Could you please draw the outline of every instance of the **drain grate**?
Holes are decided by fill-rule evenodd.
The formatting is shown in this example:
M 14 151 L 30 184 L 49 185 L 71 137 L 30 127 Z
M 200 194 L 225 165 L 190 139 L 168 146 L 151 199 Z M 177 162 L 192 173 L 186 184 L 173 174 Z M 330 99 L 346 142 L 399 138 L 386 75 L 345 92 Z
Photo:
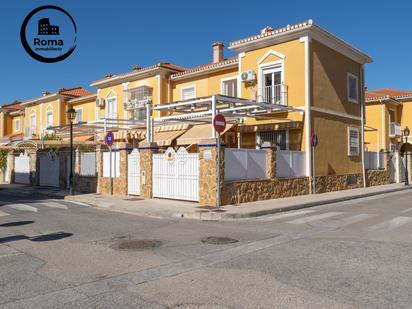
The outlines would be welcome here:
M 233 238 L 227 237 L 220 237 L 214 236 L 210 236 L 208 237 L 203 238 L 200 240 L 204 243 L 217 245 L 224 244 L 229 244 L 238 242 L 238 240 Z
M 121 240 L 111 245 L 111 248 L 117 250 L 140 250 L 151 249 L 157 247 L 159 247 L 162 243 L 161 241 L 157 240 Z

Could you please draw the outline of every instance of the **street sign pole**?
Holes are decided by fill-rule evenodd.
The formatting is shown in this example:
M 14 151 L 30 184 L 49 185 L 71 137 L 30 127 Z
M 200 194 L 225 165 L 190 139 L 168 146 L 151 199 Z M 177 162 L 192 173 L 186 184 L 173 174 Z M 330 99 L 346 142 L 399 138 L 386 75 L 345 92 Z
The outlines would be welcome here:
M 109 194 L 112 195 L 113 193 L 112 186 L 113 188 L 112 181 L 112 148 L 114 141 L 114 136 L 113 132 L 109 131 L 106 135 L 105 138 L 105 142 L 106 144 L 109 148 Z
M 216 193 L 216 200 L 217 198 L 216 204 L 219 209 L 221 205 L 221 187 L 220 183 L 221 181 L 220 177 L 221 169 L 220 163 L 221 159 L 221 155 L 220 134 L 225 131 L 226 125 L 226 121 L 224 116 L 220 114 L 218 114 L 214 117 L 213 122 L 213 126 L 215 130 L 216 139 L 217 147 L 217 170 L 216 168 L 217 175 L 216 180 L 217 184 Z
M 113 194 L 112 189 L 112 146 L 109 146 L 109 194 L 111 195 Z
M 316 180 L 315 161 L 315 148 L 317 147 L 318 143 L 318 138 L 316 134 L 314 132 L 311 137 L 311 144 L 312 158 L 311 162 L 312 166 L 312 180 L 311 178 L 312 186 L 311 184 L 312 190 L 311 194 L 316 194 Z

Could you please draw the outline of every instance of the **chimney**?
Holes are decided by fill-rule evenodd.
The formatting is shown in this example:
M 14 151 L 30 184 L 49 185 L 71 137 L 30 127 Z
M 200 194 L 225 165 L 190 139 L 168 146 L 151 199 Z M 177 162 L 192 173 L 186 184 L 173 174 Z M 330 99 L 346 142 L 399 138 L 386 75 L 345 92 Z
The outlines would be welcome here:
M 43 91 L 42 94 L 44 96 L 46 96 L 50 94 L 51 93 L 47 91 Z
M 212 44 L 213 52 L 213 63 L 215 63 L 220 62 L 224 60 L 224 44 L 220 42 L 216 42 Z

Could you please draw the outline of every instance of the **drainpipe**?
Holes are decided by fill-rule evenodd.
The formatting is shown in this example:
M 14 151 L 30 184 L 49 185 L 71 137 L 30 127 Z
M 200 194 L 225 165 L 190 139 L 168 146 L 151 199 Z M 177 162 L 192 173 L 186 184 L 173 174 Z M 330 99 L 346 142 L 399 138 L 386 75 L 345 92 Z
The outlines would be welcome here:
M 364 74 L 364 65 L 362 65 L 361 68 L 361 81 L 362 85 L 361 98 L 361 140 L 362 138 L 361 145 L 361 151 L 363 182 L 363 187 L 366 188 L 366 180 L 365 159 L 365 145 L 364 141 L 365 125 L 365 110 L 364 89 L 364 81 L 365 83 Z

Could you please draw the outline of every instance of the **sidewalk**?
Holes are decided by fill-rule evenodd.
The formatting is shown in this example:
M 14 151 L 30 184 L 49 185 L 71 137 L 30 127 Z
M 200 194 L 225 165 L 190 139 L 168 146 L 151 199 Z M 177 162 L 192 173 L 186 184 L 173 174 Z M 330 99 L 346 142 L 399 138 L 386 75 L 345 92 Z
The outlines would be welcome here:
M 226 220 L 255 217 L 280 212 L 334 203 L 355 199 L 411 189 L 412 187 L 406 187 L 402 184 L 391 184 L 389 185 L 379 186 L 341 191 L 314 195 L 309 195 L 294 197 L 261 201 L 243 204 L 240 206 L 231 205 L 223 206 L 219 209 L 205 206 L 201 206 L 197 203 L 172 200 L 156 199 L 141 199 L 137 197 L 127 196 L 110 196 L 94 194 L 87 194 L 71 196 L 66 196 L 65 199 L 71 201 L 81 202 L 91 206 L 100 208 L 143 216 L 158 218 L 185 218 L 203 220 Z

